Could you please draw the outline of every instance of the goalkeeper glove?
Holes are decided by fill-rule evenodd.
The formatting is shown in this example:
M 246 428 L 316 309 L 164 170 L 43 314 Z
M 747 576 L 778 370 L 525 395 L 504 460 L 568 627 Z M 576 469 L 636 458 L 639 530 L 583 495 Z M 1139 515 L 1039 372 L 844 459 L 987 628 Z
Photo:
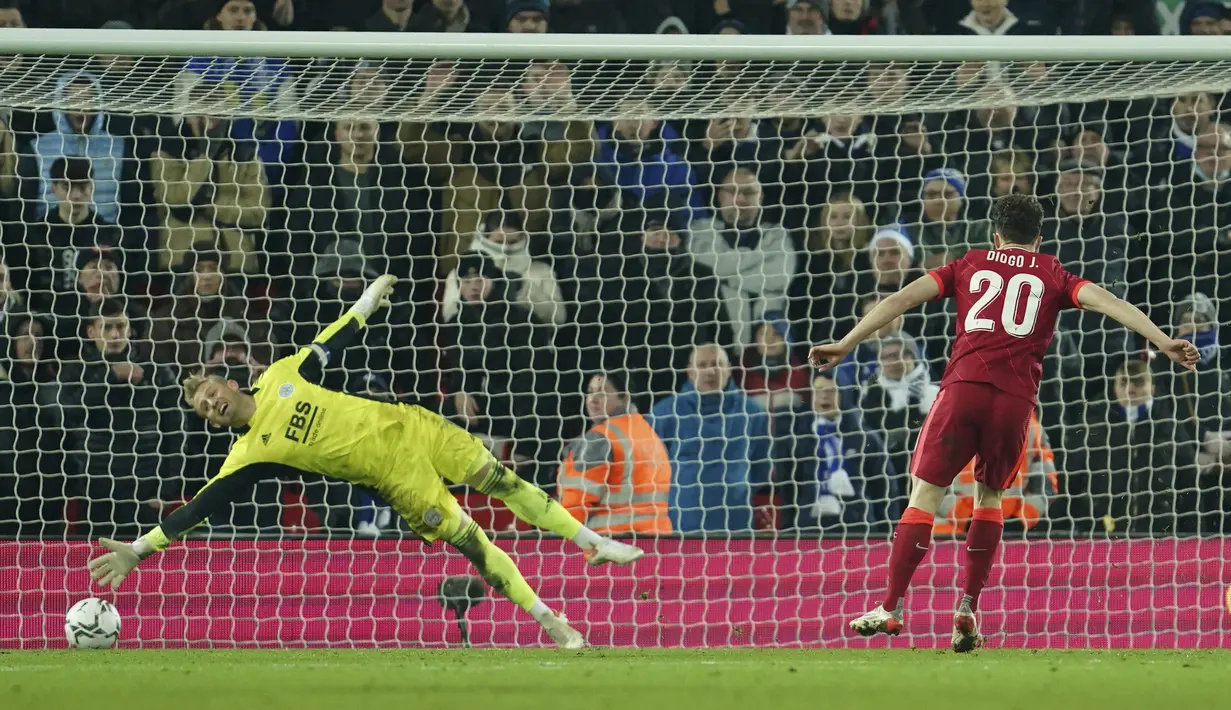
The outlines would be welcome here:
M 389 275 L 382 275 L 366 289 L 364 293 L 356 302 L 351 310 L 361 316 L 365 321 L 380 308 L 391 305 L 389 299 L 396 281 L 396 277 Z
M 129 573 L 133 571 L 144 558 L 154 551 L 146 542 L 144 546 L 149 551 L 139 551 L 139 545 L 126 543 L 102 537 L 99 541 L 104 548 L 110 551 L 93 559 L 88 563 L 91 579 L 105 588 L 109 583 L 112 589 L 117 589 Z

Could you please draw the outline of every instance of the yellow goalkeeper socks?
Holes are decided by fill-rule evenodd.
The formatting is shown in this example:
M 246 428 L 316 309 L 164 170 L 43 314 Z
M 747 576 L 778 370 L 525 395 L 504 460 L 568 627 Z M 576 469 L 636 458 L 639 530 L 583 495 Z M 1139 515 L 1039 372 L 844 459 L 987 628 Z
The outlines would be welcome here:
M 502 550 L 491 542 L 477 524 L 471 520 L 449 539 L 447 541 L 469 559 L 492 588 L 525 610 L 534 614 L 537 620 L 545 608 L 539 600 L 537 595 L 524 578 L 510 557 Z
M 603 539 L 587 529 L 562 506 L 540 489 L 525 481 L 501 464 L 493 464 L 491 472 L 478 488 L 481 492 L 499 499 L 520 519 L 538 528 L 555 533 L 567 539 L 575 540 L 584 547 L 590 547 Z M 588 532 L 592 539 L 583 534 Z

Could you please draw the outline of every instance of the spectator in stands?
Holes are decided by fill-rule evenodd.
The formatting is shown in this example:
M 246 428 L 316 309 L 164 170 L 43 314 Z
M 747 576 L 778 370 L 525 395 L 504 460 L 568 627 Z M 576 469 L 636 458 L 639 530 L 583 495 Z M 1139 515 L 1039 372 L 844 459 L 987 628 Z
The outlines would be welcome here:
M 54 111 L 54 129 L 35 137 L 32 144 L 38 179 L 31 182 L 37 186 L 37 194 L 29 196 L 32 210 L 23 215 L 23 220 L 32 222 L 58 207 L 58 201 L 52 189 L 51 169 L 58 157 L 77 157 L 89 159 L 92 167 L 94 208 L 100 219 L 109 224 L 128 224 L 139 220 L 140 215 L 122 218 L 123 211 L 140 204 L 131 117 L 99 112 L 69 111 Z M 98 106 L 99 78 L 88 72 L 76 71 L 60 74 L 56 83 L 57 93 L 65 103 L 76 106 Z
M 845 35 L 867 35 L 883 33 L 880 17 L 871 11 L 871 0 L 830 0 L 827 26 L 832 34 Z
M 0 5 L 0 28 L 23 28 L 27 27 L 22 11 L 21 6 L 22 0 L 4 0 Z
M 1168 316 L 1170 308 L 1199 291 L 1222 301 L 1231 296 L 1231 280 L 1217 276 L 1226 273 L 1231 263 L 1231 235 L 1228 231 L 1225 214 L 1231 206 L 1231 135 L 1223 124 L 1212 124 L 1198 138 L 1191 159 L 1179 160 L 1171 167 L 1169 179 L 1152 184 L 1147 233 L 1149 261 L 1146 298 L 1160 316 Z
M 1185 4 L 1180 20 L 1181 34 L 1197 36 L 1217 36 L 1222 35 L 1222 21 L 1227 15 L 1227 9 L 1221 1 L 1193 0 Z
M 751 496 L 753 489 L 768 484 L 772 474 L 769 420 L 766 412 L 732 385 L 727 353 L 715 344 L 699 345 L 693 352 L 689 367 L 688 381 L 679 392 L 655 404 L 651 420 L 655 431 L 666 445 L 672 466 L 673 479 L 670 497 L 670 512 L 673 529 L 683 533 L 749 532 L 752 528 Z
M 547 330 L 540 326 L 529 308 L 518 299 L 514 291 L 517 286 L 487 254 L 473 251 L 460 257 L 458 271 L 458 366 L 452 373 L 450 385 L 452 412 L 469 429 L 494 437 L 511 440 L 516 461 L 529 461 L 536 458 L 541 409 L 539 395 L 543 393 L 539 364 L 551 341 Z
M 1130 247 L 1127 224 L 1121 214 L 1107 214 L 1103 211 L 1102 172 L 1096 165 L 1083 161 L 1066 160 L 1059 165 L 1055 188 L 1054 216 L 1044 220 L 1042 250 L 1054 254 L 1066 268 L 1124 297 L 1128 287 Z M 1062 374 L 1061 380 L 1067 387 L 1062 396 L 1044 397 L 1054 402 L 1075 402 L 1087 398 L 1102 398 L 1102 390 L 1084 391 L 1082 385 L 1097 386 L 1107 380 L 1103 365 L 1108 355 L 1124 353 L 1131 348 L 1125 329 L 1103 321 L 1095 315 L 1073 309 L 1060 314 L 1055 345 Z M 1058 414 L 1045 408 L 1043 422 L 1059 422 L 1061 418 Z
M 841 530 L 847 534 L 887 529 L 897 494 L 897 474 L 880 435 L 867 427 L 858 409 L 844 405 L 832 373 L 820 373 L 811 382 L 811 410 L 794 417 L 789 440 L 791 452 L 789 484 L 779 486 L 784 498 L 784 527 L 806 529 L 815 528 Z
M 619 230 L 629 242 L 624 256 L 617 260 L 605 260 L 617 268 L 603 295 L 608 306 L 604 310 L 604 345 L 607 350 L 624 355 L 622 364 L 618 359 L 608 361 L 631 372 L 633 391 L 647 391 L 652 400 L 679 390 L 695 343 L 713 342 L 734 353 L 734 336 L 722 292 L 722 283 L 710 268 L 698 262 L 683 246 L 684 227 L 665 211 L 630 210 L 625 212 Z
M 41 320 L 27 313 L 4 318 L 3 359 L 0 363 L 0 535 L 37 535 L 61 533 L 65 495 L 62 462 L 55 454 L 57 447 L 54 434 L 56 401 L 50 397 L 49 384 L 55 380 L 55 369 L 50 359 L 44 356 L 43 345 L 45 326 Z
M 822 343 L 838 339 L 854 324 L 857 307 L 856 287 L 860 273 L 869 269 L 866 254 L 867 246 L 874 232 L 864 203 L 856 197 L 844 193 L 834 195 L 820 210 L 817 226 L 809 230 L 798 276 L 791 282 L 787 314 L 803 343 Z
M 511 33 L 547 33 L 551 12 L 550 0 L 506 0 L 506 30 Z
M 1005 524 L 1019 526 L 1024 530 L 1036 530 L 1040 523 L 1047 520 L 1050 501 L 1058 493 L 1059 483 L 1055 463 L 1055 456 L 1036 414 L 1032 412 L 1015 475 L 1000 501 Z M 976 492 L 975 470 L 977 459 L 972 459 L 960 473 L 958 479 L 946 494 L 936 514 L 937 521 L 933 529 L 934 534 L 965 534 L 973 515 Z
M 598 162 L 614 172 L 616 183 L 625 191 L 630 193 L 646 208 L 689 208 L 699 212 L 703 210 L 701 195 L 694 189 L 695 177 L 684 157 L 674 148 L 681 138 L 669 123 L 650 118 L 638 119 L 624 119 L 601 124 L 598 129 Z M 652 113 L 651 107 L 644 100 L 628 99 L 621 108 L 622 113 L 645 116 Z
M 855 348 L 847 358 L 835 368 L 834 378 L 839 387 L 845 408 L 856 408 L 859 400 L 865 388 L 879 372 L 879 362 L 878 358 L 880 341 L 886 338 L 897 337 L 904 339 L 916 337 L 905 329 L 907 316 L 901 316 L 877 331 L 875 340 L 865 341 Z M 874 294 L 863 299 L 859 307 L 859 317 L 865 317 L 883 298 L 878 294 Z M 926 358 L 926 351 L 920 346 L 920 355 Z M 918 325 L 916 320 L 911 325 Z
M 408 31 L 417 32 L 456 32 L 479 31 L 483 28 L 467 0 L 431 0 L 415 12 L 407 26 Z
M 471 237 L 479 231 L 486 215 L 499 209 L 521 213 L 528 232 L 537 234 L 545 231 L 549 223 L 549 185 L 567 185 L 571 164 L 574 150 L 584 151 L 589 142 L 571 133 L 577 129 L 572 122 L 561 140 L 523 140 L 521 123 L 480 119 L 472 123 L 430 124 L 405 122 L 400 131 L 404 162 L 426 164 L 433 185 L 444 185 L 441 202 L 449 207 L 443 214 L 437 246 L 442 274 L 454 269 L 456 255 L 469 250 Z M 428 71 L 422 101 L 428 106 L 456 91 L 457 73 L 453 66 L 438 64 Z M 478 115 L 510 113 L 516 109 L 513 92 L 489 87 L 474 98 Z
M 866 188 L 876 173 L 872 153 L 877 139 L 862 115 L 855 114 L 825 115 L 792 146 L 785 151 L 783 177 L 791 185 L 784 192 L 784 200 L 789 204 L 800 204 L 810 207 L 818 207 L 826 201 L 830 190 L 871 192 Z M 871 195 L 863 194 L 865 201 L 870 201 Z
M 753 343 L 753 324 L 765 318 L 769 312 L 785 312 L 787 290 L 796 273 L 797 253 L 787 230 L 780 225 L 769 221 L 763 207 L 763 195 L 760 182 L 752 170 L 737 166 L 718 181 L 715 215 L 694 221 L 690 226 L 688 248 L 698 262 L 711 268 L 724 283 L 723 294 L 738 343 L 743 347 Z
M 922 113 L 913 112 L 873 115 L 869 120 L 871 133 L 876 140 L 873 146 L 874 164 L 874 179 L 855 187 L 871 208 L 878 208 L 877 219 L 882 222 L 898 218 L 901 204 L 910 204 L 918 198 L 924 175 L 930 171 L 944 167 L 946 157 L 940 153 L 941 141 L 939 136 L 930 135 L 930 128 Z M 864 77 L 873 101 L 881 105 L 906 104 L 912 100 L 911 92 L 922 83 L 912 76 L 906 64 L 898 62 L 869 63 L 865 68 Z
M 1017 99 L 1003 81 L 991 80 L 978 90 L 989 106 L 968 111 L 955 111 L 943 117 L 940 126 L 933 125 L 930 131 L 943 136 L 941 151 L 949 157 L 951 165 L 967 175 L 984 175 L 989 173 L 991 156 L 995 153 L 1014 148 L 1032 153 L 1053 146 L 1058 138 L 1059 110 L 1018 105 Z
M 959 21 L 956 28 L 948 34 L 992 36 L 1054 34 L 1055 30 L 1047 27 L 1038 19 L 1030 18 L 1023 21 L 1008 8 L 1009 0 L 970 0 L 971 12 Z
M 121 229 L 115 225 L 106 223 L 98 217 L 93 205 L 94 183 L 89 159 L 78 157 L 59 157 L 52 163 L 50 174 L 52 193 L 56 199 L 56 207 L 45 217 L 45 223 L 28 226 L 25 248 L 28 254 L 26 264 L 29 270 L 29 286 L 35 297 L 35 309 L 48 312 L 53 309 L 54 294 L 71 292 L 77 278 L 76 265 L 78 254 L 82 249 L 113 249 L 121 246 Z
M 69 452 L 66 470 L 83 478 L 79 491 L 86 497 L 89 536 L 132 536 L 160 520 L 163 503 L 178 496 L 177 476 L 182 470 L 180 388 L 171 372 L 154 364 L 134 345 L 137 338 L 123 303 L 107 299 L 90 315 L 85 331 L 88 341 L 81 352 L 84 360 L 62 369 L 56 390 Z
M 869 430 L 881 433 L 897 471 L 906 471 L 910 452 L 927 416 L 939 393 L 939 387 L 932 382 L 928 367 L 915 340 L 908 336 L 889 336 L 880 340 L 878 350 L 878 375 L 868 386 L 860 404 Z
M 363 29 L 372 32 L 396 32 L 407 31 L 412 18 L 414 0 L 381 0 L 380 10 L 369 18 L 364 24 Z
M 1171 180 L 1176 167 L 1192 157 L 1200 135 L 1209 133 L 1214 122 L 1214 101 L 1210 94 L 1203 92 L 1179 95 L 1171 100 L 1169 111 L 1172 121 L 1146 119 L 1149 125 L 1148 137 L 1145 143 L 1149 149 L 1144 151 L 1138 150 L 1133 162 L 1140 165 L 1141 181 L 1152 187 Z
M 712 189 L 716 182 L 714 177 L 720 177 L 735 165 L 760 165 L 762 161 L 773 159 L 764 150 L 758 135 L 759 121 L 748 118 L 714 118 L 712 119 L 687 122 L 683 131 L 687 147 L 684 154 L 692 168 L 698 191 L 702 193 L 701 199 L 707 204 L 714 203 Z
M 585 434 L 569 443 L 560 469 L 558 488 L 561 504 L 575 517 L 589 528 L 605 536 L 631 532 L 642 535 L 666 535 L 673 532 L 668 506 L 668 500 L 672 477 L 671 462 L 663 442 L 633 404 L 621 379 L 612 373 L 591 376 L 586 386 L 585 411 L 593 425 Z
M 0 328 L 7 328 L 14 316 L 24 313 L 27 309 L 29 300 L 27 293 L 15 286 L 12 276 L 13 270 L 9 266 L 7 260 L 7 254 L 0 254 Z
M 1131 359 L 1117 369 L 1110 401 L 1103 404 L 1091 402 L 1082 407 L 1087 428 L 1070 429 L 1066 444 L 1068 451 L 1066 470 L 1079 478 L 1069 491 L 1089 490 L 1088 513 L 1085 500 L 1075 498 L 1072 513 L 1080 527 L 1101 532 L 1173 534 L 1197 532 L 1196 446 L 1191 432 L 1178 421 L 1172 398 L 1157 391 L 1147 363 Z
M 125 275 L 122 269 L 122 255 L 118 250 L 86 247 L 77 250 L 71 270 L 73 279 L 68 290 L 53 290 L 51 308 L 55 358 L 64 359 L 77 359 L 79 352 L 81 334 L 85 326 L 85 320 L 106 300 L 123 295 Z
M 925 176 L 918 219 L 919 223 L 914 230 L 918 235 L 919 259 L 924 270 L 931 270 L 962 257 L 970 249 L 991 249 L 991 225 L 983 220 L 972 219 L 968 217 L 967 182 L 966 175 L 952 168 L 943 168 L 928 172 Z
M 0 231 L 0 236 L 6 245 L 15 243 L 20 240 L 20 235 L 14 235 L 11 225 L 18 223 L 22 212 L 22 198 L 19 190 L 20 186 L 18 147 L 24 143 L 19 144 L 13 125 L 13 114 L 4 110 L 0 115 Z
M 162 268 L 177 267 L 186 252 L 199 242 L 216 240 L 220 249 L 225 252 L 232 267 L 241 272 L 256 273 L 262 268 L 252 233 L 264 225 L 271 198 L 265 172 L 254 141 L 237 136 L 227 119 L 195 115 L 184 118 L 174 133 L 162 139 L 159 151 L 151 158 L 150 173 L 163 227 L 160 235 L 159 262 Z
M 831 34 L 830 30 L 826 27 L 821 2 L 817 0 L 786 0 L 786 35 L 814 35 Z
M 308 255 L 325 251 L 341 239 L 355 241 L 376 270 L 405 279 L 432 279 L 435 265 L 421 263 L 433 259 L 435 248 L 431 227 L 430 190 L 425 169 L 402 163 L 396 137 L 396 125 L 358 119 L 338 121 L 327 126 L 327 140 L 310 143 L 305 151 L 306 183 L 291 190 L 287 203 L 291 211 L 289 222 L 296 233 L 290 250 L 299 258 L 294 259 L 294 273 L 302 276 Z
M 296 98 L 293 82 L 294 71 L 285 59 L 259 57 L 193 57 L 186 61 L 177 83 L 181 96 L 181 115 L 203 113 L 202 106 L 215 106 L 220 104 L 228 110 L 235 110 L 241 106 L 264 108 L 271 115 L 293 115 Z M 298 143 L 300 127 L 298 122 L 290 119 L 274 120 L 244 117 L 234 119 L 228 133 L 235 139 L 256 141 L 259 155 L 267 172 L 269 183 L 276 185 L 282 183 L 284 167 L 297 161 L 294 151 Z M 216 15 L 207 21 L 204 29 L 230 31 L 263 31 L 269 29 L 256 15 L 253 0 L 225 0 Z
M 807 391 L 810 369 L 792 342 L 789 324 L 785 319 L 777 318 L 754 325 L 755 343 L 747 347 L 734 374 L 736 385 L 755 403 L 772 415 L 791 411 L 803 405 Z
M 482 232 L 475 235 L 469 252 L 482 254 L 512 285 L 507 293 L 521 306 L 528 309 L 538 324 L 561 325 L 568 319 L 568 309 L 560 286 L 550 265 L 531 257 L 529 238 L 521 221 L 515 213 L 508 211 L 492 211 L 485 216 Z M 450 272 L 445 286 L 442 314 L 446 321 L 452 320 L 463 301 L 460 268 Z
M 603 0 L 553 0 L 551 8 L 551 22 L 553 31 L 568 34 L 624 34 L 628 32 L 625 16 L 620 5 Z
M 914 266 L 916 252 L 914 244 L 908 235 L 899 227 L 891 226 L 878 229 L 869 241 L 867 248 L 872 267 L 871 271 L 862 272 L 856 290 L 861 296 L 876 294 L 887 296 L 897 292 L 923 273 Z
M 266 324 L 250 316 L 250 304 L 239 285 L 239 279 L 229 273 L 227 257 L 206 242 L 194 246 L 184 257 L 169 302 L 154 311 L 151 338 L 154 343 L 154 360 L 164 364 L 174 364 L 189 371 L 210 360 L 212 345 L 223 340 L 224 333 L 238 336 L 242 341 L 265 345 L 265 360 L 269 362 L 269 330 Z
M 1014 149 L 1009 149 L 992 154 L 990 162 L 990 172 L 986 177 L 982 176 L 977 181 L 972 178 L 971 189 L 973 193 L 971 201 L 972 213 L 980 219 L 986 219 L 995 198 L 1010 194 L 1034 194 L 1035 168 L 1026 152 Z

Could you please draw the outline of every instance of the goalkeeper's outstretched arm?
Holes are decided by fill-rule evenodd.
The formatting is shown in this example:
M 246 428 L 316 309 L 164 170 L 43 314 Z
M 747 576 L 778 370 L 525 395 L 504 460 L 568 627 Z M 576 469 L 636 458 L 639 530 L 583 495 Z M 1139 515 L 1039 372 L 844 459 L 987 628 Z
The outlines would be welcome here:
M 161 524 L 134 542 L 129 543 L 103 538 L 100 543 L 108 552 L 91 560 L 89 566 L 91 577 L 102 586 L 118 587 L 132 570 L 145 558 L 168 547 L 172 542 L 181 538 L 215 513 L 224 510 L 232 504 L 249 498 L 251 488 L 260 480 L 274 478 L 288 472 L 299 473 L 281 464 L 259 463 L 246 466 L 228 474 L 216 476 L 190 501 L 170 514 Z
M 341 354 L 347 346 L 356 342 L 360 334 L 367 324 L 367 320 L 380 308 L 389 305 L 389 297 L 396 279 L 392 276 L 385 275 L 378 278 L 343 316 L 322 331 L 308 348 L 311 352 L 304 360 L 299 369 L 300 377 L 317 384 L 321 383 L 325 368 L 340 365 Z

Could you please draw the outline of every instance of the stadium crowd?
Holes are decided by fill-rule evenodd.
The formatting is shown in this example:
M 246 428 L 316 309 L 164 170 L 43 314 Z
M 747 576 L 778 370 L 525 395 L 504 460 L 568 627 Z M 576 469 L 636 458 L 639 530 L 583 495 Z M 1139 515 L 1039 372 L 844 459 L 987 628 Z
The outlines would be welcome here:
M 1231 125 L 1221 122 L 1229 98 L 1208 94 L 1078 104 L 1018 105 L 1013 82 L 1050 80 L 1044 64 L 948 66 L 949 80 L 987 93 L 994 108 L 931 113 L 666 120 L 673 98 L 706 85 L 740 87 L 723 62 L 634 66 L 655 89 L 627 97 L 617 121 L 553 120 L 552 114 L 603 85 L 604 67 L 551 61 L 517 65 L 473 95 L 478 115 L 523 112 L 524 122 L 309 121 L 244 118 L 238 103 L 290 107 L 336 91 L 367 107 L 395 98 L 429 110 L 470 80 L 460 62 L 297 63 L 276 59 L 198 58 L 153 64 L 142 58 L 94 57 L 89 68 L 58 74 L 55 91 L 76 110 L 0 114 L 0 313 L 5 341 L 0 419 L 0 535 L 136 534 L 193 494 L 226 454 L 232 433 L 208 431 L 184 404 L 179 380 L 204 366 L 250 387 L 272 361 L 307 343 L 381 272 L 400 277 L 396 306 L 378 317 L 328 381 L 355 394 L 434 408 L 490 442 L 494 452 L 601 530 L 647 534 L 776 531 L 885 534 L 904 503 L 910 450 L 936 395 L 954 325 L 952 303 L 936 302 L 888 327 L 835 371 L 817 375 L 804 362 L 807 345 L 839 337 L 880 298 L 973 248 L 991 248 L 988 208 L 996 195 L 1033 192 L 1049 210 L 1043 248 L 1076 272 L 1135 302 L 1202 348 L 1198 372 L 1181 375 L 1153 360 L 1130 334 L 1074 310 L 1063 315 L 1007 512 L 1017 529 L 1057 535 L 1221 533 L 1231 525 L 1224 475 L 1231 460 L 1231 382 L 1221 357 L 1231 261 Z M 3 0 L 3 26 L 170 29 L 771 34 L 1156 34 L 1153 1 L 1086 2 L 985 0 L 114 0 Z M 264 483 L 218 527 L 381 534 L 398 526 L 388 509 L 366 492 L 313 482 Z M 229 116 L 125 113 L 87 108 L 128 91 L 148 99 L 232 102 Z M 865 66 L 857 80 L 885 101 L 909 97 L 922 80 L 909 66 Z M 1183 32 L 1231 35 L 1231 12 L 1215 1 L 1187 3 Z M 962 533 L 970 513 L 969 478 L 948 499 L 936 530 Z M 663 494 L 643 509 L 620 501 L 631 480 Z M 26 57 L 5 57 L 0 73 L 22 72 Z

